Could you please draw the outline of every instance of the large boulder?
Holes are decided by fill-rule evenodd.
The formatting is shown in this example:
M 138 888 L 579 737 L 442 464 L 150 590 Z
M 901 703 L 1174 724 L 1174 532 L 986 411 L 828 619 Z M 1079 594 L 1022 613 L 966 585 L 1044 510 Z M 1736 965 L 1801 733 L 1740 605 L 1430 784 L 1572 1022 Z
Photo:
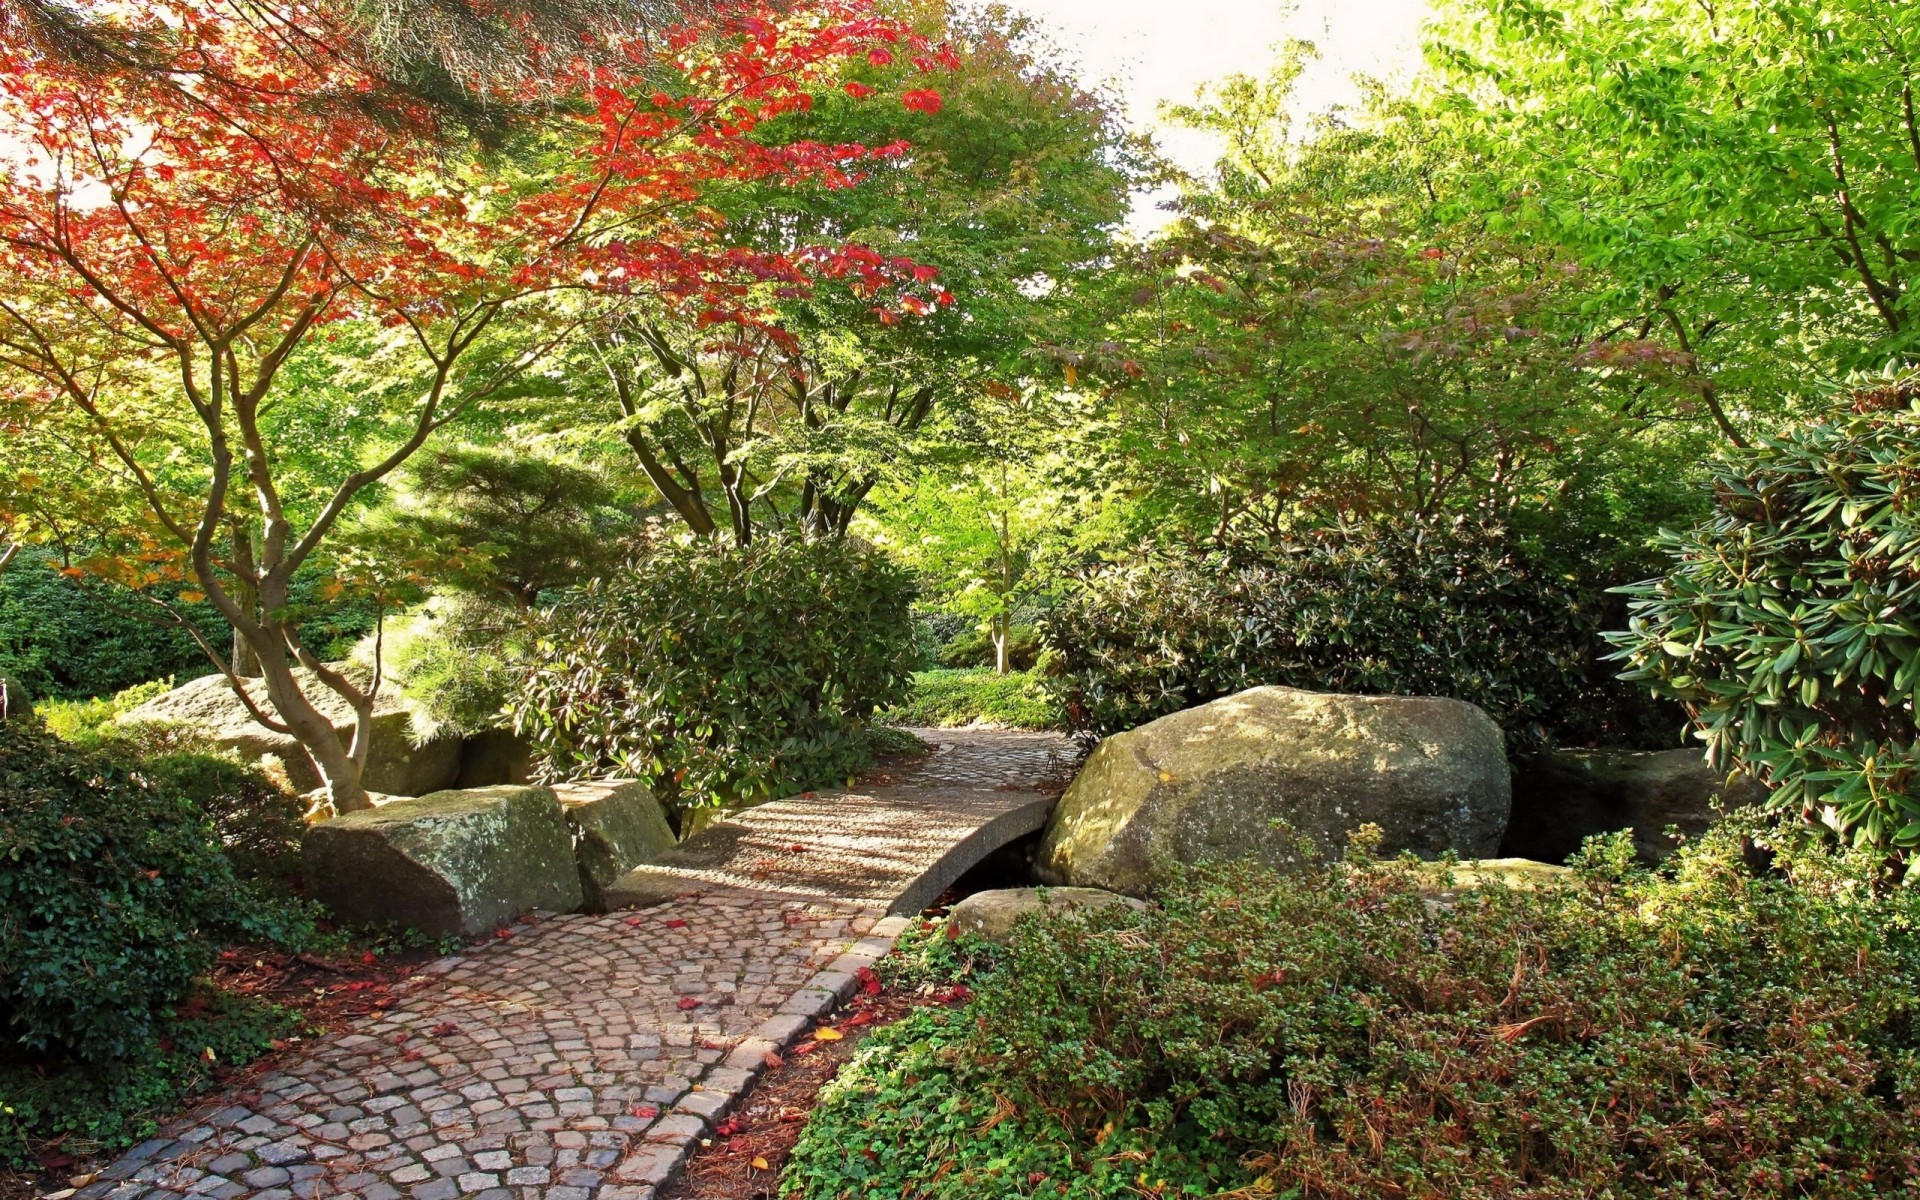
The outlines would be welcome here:
M 1147 907 L 1141 900 L 1098 889 L 1070 887 L 997 889 L 976 893 L 961 900 L 950 911 L 947 926 L 948 937 L 975 936 L 1003 945 L 1010 940 L 1013 928 L 1020 919 L 1034 913 L 1092 909 L 1121 904 L 1138 910 Z
M 1145 895 L 1167 876 L 1172 865 L 1245 859 L 1281 868 L 1297 861 L 1297 837 L 1310 838 L 1323 854 L 1339 853 L 1353 830 L 1370 823 L 1384 831 L 1383 851 L 1482 858 L 1496 854 L 1509 813 L 1510 783 L 1502 733 L 1484 711 L 1449 699 L 1323 694 L 1279 687 L 1260 687 L 1165 717 L 1102 742 L 1062 797 L 1042 840 L 1035 871 L 1043 881 Z
M 311 759 L 291 735 L 274 732 L 256 722 L 221 674 L 198 678 L 138 706 L 117 718 L 121 723 L 158 722 L 189 726 L 220 747 L 232 751 L 248 762 L 277 762 L 295 792 L 306 792 L 322 786 L 323 780 Z M 375 702 L 371 741 L 361 782 L 370 791 L 417 797 L 454 786 L 460 769 L 461 743 L 458 738 L 437 739 L 419 747 L 413 744 L 411 722 L 396 688 L 389 686 Z M 338 695 L 303 672 L 298 675 L 303 690 L 346 742 L 351 736 L 355 722 L 351 708 Z M 247 680 L 248 693 L 265 713 L 273 713 L 263 680 Z
M 485 933 L 530 910 L 570 911 L 582 905 L 580 877 L 562 807 L 552 790 L 543 787 L 499 786 L 490 788 L 443 791 L 341 816 L 311 827 L 302 841 L 303 868 L 310 894 L 345 920 L 373 922 L 398 922 L 436 935 Z
M 1717 804 L 1728 810 L 1763 801 L 1767 790 L 1749 777 L 1737 776 L 1730 784 L 1724 772 L 1707 764 L 1703 752 L 1695 749 L 1643 752 L 1604 750 L 1551 750 L 1515 764 L 1513 809 L 1502 852 L 1556 863 L 1573 854 L 1587 837 L 1631 828 L 1637 857 L 1650 866 L 1673 852 L 1677 843 L 1665 833 L 1670 825 L 1689 837 L 1698 837 L 1718 816 Z
M 663 810 L 646 784 L 631 780 L 608 780 L 555 785 L 552 789 L 563 808 L 578 865 L 585 905 L 592 910 L 605 911 L 605 889 L 635 867 L 655 861 L 677 843 Z

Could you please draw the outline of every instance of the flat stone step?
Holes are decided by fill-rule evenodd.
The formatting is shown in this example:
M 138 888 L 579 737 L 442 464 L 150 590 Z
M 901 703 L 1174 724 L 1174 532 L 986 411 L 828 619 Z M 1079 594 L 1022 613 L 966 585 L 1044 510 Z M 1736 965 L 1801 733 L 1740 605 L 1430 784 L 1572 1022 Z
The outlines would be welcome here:
M 717 821 L 653 863 L 634 869 L 605 890 L 608 908 L 631 908 L 661 903 L 693 891 L 728 887 L 794 898 L 845 901 L 896 913 L 919 912 L 967 870 L 1001 847 L 1043 828 L 1055 798 L 1026 790 L 905 786 L 812 793 L 765 804 Z

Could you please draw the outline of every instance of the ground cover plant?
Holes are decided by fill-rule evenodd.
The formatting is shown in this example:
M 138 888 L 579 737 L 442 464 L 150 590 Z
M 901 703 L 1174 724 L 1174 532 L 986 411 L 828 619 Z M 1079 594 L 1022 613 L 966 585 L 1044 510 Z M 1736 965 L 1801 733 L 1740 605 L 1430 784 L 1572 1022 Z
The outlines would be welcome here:
M 1920 1183 L 1920 1039 L 1913 983 L 1920 978 L 1920 895 L 1888 886 L 1876 856 L 1780 842 L 1769 869 L 1756 874 L 1736 833 L 1719 832 L 1683 850 L 1667 876 L 1634 871 L 1624 842 L 1592 844 L 1569 887 L 1531 892 L 1491 886 L 1442 898 L 1432 868 L 1372 861 L 1363 852 L 1280 879 L 1240 868 L 1205 872 L 1172 887 L 1146 915 L 1108 908 L 1027 922 L 998 957 L 973 957 L 972 1003 L 955 1012 L 927 1011 L 882 1032 L 826 1092 L 782 1182 L 786 1197 L 1262 1197 L 1412 1198 L 1757 1196 L 1863 1197 L 1902 1194 Z

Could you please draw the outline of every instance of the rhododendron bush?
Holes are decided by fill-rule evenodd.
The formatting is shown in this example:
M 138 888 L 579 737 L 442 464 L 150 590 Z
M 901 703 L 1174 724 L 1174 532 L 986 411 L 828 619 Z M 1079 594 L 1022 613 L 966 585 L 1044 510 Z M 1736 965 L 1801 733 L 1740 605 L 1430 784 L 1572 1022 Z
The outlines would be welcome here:
M 506 148 L 467 146 L 436 125 L 434 110 L 387 89 L 332 11 L 299 5 L 160 0 L 133 13 L 90 0 L 75 7 L 111 14 L 143 48 L 141 69 L 80 69 L 43 55 L 23 24 L 0 15 L 0 407 L 12 444 L 73 465 L 56 481 L 10 465 L 8 517 L 17 531 L 51 537 L 63 521 L 89 530 L 91 570 L 129 584 L 181 579 L 223 613 L 266 681 L 257 719 L 300 739 L 344 810 L 369 803 L 359 781 L 378 678 L 350 678 L 318 660 L 286 618 L 291 580 L 362 497 L 443 427 L 506 395 L 584 322 L 612 307 L 642 304 L 715 328 L 779 339 L 767 305 L 830 280 L 894 317 L 938 304 L 938 284 L 914 263 L 843 243 L 752 250 L 732 239 L 714 201 L 740 185 L 852 188 L 873 163 L 906 148 L 756 137 L 765 121 L 808 108 L 846 60 L 903 51 L 921 65 L 910 91 L 869 100 L 926 110 L 940 101 L 929 80 L 952 56 L 852 0 L 721 8 L 663 38 L 572 48 L 527 42 L 527 65 L 486 99 L 526 115 Z M 286 416 L 301 373 L 325 377 L 353 399 L 338 421 L 378 418 L 375 447 L 295 471 L 300 426 Z M 301 689 L 316 682 L 346 697 L 361 718 L 344 746 Z M 203 641 L 212 662 L 232 676 L 232 655 Z M 380 366 L 363 380 L 350 371 L 355 357 Z

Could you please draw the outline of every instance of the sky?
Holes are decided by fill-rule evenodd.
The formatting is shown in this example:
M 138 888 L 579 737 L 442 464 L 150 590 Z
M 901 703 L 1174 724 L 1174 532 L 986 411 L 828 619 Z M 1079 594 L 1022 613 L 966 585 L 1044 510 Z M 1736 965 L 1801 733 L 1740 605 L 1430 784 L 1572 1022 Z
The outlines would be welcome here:
M 1162 102 L 1192 100 L 1197 87 L 1234 73 L 1261 74 L 1275 61 L 1277 43 L 1296 37 L 1315 43 L 1321 56 L 1300 82 L 1302 108 L 1313 112 L 1355 98 L 1352 75 L 1407 75 L 1419 64 L 1418 32 L 1429 10 L 1428 0 L 1144 0 L 1014 0 L 1011 6 L 1044 20 L 1058 44 L 1075 59 L 1090 82 L 1115 84 L 1134 127 L 1153 130 L 1167 154 L 1188 171 L 1205 171 L 1218 154 L 1210 137 L 1161 124 L 1155 113 Z M 1144 233 L 1165 221 L 1150 195 L 1137 202 L 1131 226 Z

